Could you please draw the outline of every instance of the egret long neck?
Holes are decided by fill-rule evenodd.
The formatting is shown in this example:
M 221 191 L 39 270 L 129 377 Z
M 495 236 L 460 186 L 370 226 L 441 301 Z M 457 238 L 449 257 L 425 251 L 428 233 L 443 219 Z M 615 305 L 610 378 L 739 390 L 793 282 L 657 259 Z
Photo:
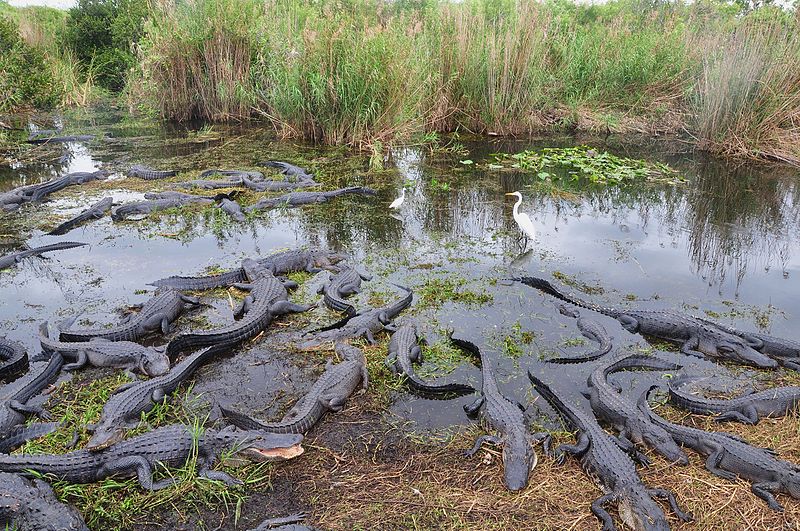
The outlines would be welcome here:
M 522 197 L 520 197 L 514 205 L 513 210 L 513 216 L 516 218 L 518 215 L 518 209 L 522 202 Z

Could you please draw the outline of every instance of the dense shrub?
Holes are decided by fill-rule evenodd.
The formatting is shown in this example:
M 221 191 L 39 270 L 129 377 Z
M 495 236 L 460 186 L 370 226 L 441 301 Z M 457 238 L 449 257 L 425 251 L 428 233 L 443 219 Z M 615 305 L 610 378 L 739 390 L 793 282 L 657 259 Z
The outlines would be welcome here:
M 20 36 L 17 24 L 5 17 L 0 17 L 0 111 L 5 111 L 22 106 L 31 106 L 39 108 L 49 108 L 57 105 L 60 100 L 60 93 L 56 85 L 51 69 L 47 66 L 43 52 L 24 42 Z

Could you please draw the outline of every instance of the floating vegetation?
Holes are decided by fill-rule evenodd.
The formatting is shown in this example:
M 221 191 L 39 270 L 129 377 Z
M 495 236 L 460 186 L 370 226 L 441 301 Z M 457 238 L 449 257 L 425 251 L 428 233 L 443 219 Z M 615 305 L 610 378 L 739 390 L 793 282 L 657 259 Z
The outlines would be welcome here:
M 604 294 L 604 289 L 599 286 L 594 286 L 581 281 L 575 277 L 559 271 L 553 271 L 552 276 L 564 284 L 580 291 L 586 294 L 594 295 Z
M 430 278 L 420 287 L 416 291 L 420 298 L 421 305 L 431 307 L 440 307 L 443 303 L 448 301 L 467 305 L 473 307 L 478 307 L 493 301 L 492 295 L 482 290 L 480 292 L 471 290 L 465 287 L 466 279 L 460 278 L 447 277 L 445 278 Z

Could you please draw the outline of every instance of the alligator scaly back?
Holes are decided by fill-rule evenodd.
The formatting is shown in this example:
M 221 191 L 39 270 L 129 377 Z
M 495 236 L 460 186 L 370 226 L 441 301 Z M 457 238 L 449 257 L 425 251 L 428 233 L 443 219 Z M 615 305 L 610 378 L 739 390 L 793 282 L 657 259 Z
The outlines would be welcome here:
M 515 277 L 510 280 L 517 281 L 529 286 L 540 290 L 552 296 L 576 306 L 582 307 L 611 317 L 616 318 L 624 313 L 619 310 L 608 307 L 604 307 L 581 299 L 571 294 L 566 294 L 555 287 L 547 280 L 536 277 Z

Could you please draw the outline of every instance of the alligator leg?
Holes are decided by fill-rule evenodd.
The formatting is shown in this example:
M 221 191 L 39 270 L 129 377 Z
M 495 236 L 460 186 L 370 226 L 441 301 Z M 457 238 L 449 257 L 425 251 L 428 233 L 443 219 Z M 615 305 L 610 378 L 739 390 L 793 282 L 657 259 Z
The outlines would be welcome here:
M 800 371 L 800 364 L 796 363 L 797 362 L 788 361 L 784 358 L 781 358 L 775 357 L 776 361 L 778 361 L 781 365 L 782 366 L 789 369 L 797 371 Z
M 88 356 L 85 350 L 79 350 L 77 353 L 77 358 L 75 362 L 68 364 L 63 365 L 62 369 L 65 371 L 71 371 L 79 369 L 87 365 L 88 363 Z
M 168 334 L 170 330 L 170 323 L 167 317 L 164 313 L 158 313 L 149 317 L 142 325 L 143 328 L 148 331 L 155 331 L 160 329 L 163 334 Z
M 409 354 L 409 358 L 412 363 L 423 364 L 423 357 L 421 349 L 419 345 L 415 345 L 410 348 Z
M 496 436 L 490 435 L 482 435 L 477 438 L 474 445 L 470 450 L 466 450 L 463 454 L 467 457 L 472 457 L 480 448 L 485 442 L 488 442 L 495 445 L 502 445 L 502 439 Z
M 610 515 L 603 507 L 603 505 L 616 499 L 616 495 L 612 493 L 602 496 L 591 503 L 591 511 L 603 524 L 603 531 L 615 531 L 616 528 Z
M 238 318 L 250 310 L 251 306 L 252 306 L 253 300 L 252 296 L 248 295 L 233 309 L 233 314 L 235 318 Z
M 743 412 L 735 411 L 730 411 L 722 413 L 716 416 L 714 420 L 718 422 L 727 421 L 737 421 L 745 424 L 754 425 L 758 423 L 759 417 L 755 407 L 750 404 Z
M 688 338 L 681 347 L 680 352 L 686 355 L 692 356 L 700 358 L 705 358 L 705 355 L 697 350 L 695 349 L 699 348 L 700 342 L 699 338 L 695 336 Z
M 40 406 L 35 406 L 24 404 L 16 400 L 12 400 L 8 403 L 8 407 L 17 412 L 24 414 L 35 415 L 41 418 L 46 420 L 50 418 L 50 414 L 46 411 Z
M 750 487 L 753 493 L 764 500 L 773 511 L 782 512 L 784 509 L 777 501 L 772 491 L 778 490 L 781 486 L 779 482 L 763 482 L 754 484 Z
M 168 479 L 153 483 L 152 470 L 150 464 L 144 457 L 137 455 L 122 457 L 114 461 L 102 465 L 96 474 L 96 478 L 102 478 L 118 474 L 135 472 L 142 487 L 148 490 L 158 490 L 176 483 L 176 479 Z
M 706 468 L 713 474 L 725 479 L 732 481 L 736 479 L 736 474 L 719 468 L 719 465 L 726 450 L 722 447 L 716 447 L 709 456 L 706 461 Z
M 636 333 L 639 332 L 640 326 L 639 322 L 634 318 L 628 315 L 623 314 L 617 317 L 617 319 L 623 328 L 632 333 Z
M 287 301 L 278 301 L 270 307 L 270 312 L 274 314 L 274 315 L 290 313 L 290 312 L 297 313 L 301 313 L 307 311 L 316 305 L 301 305 L 297 304 Z
M 224 483 L 228 486 L 233 486 L 242 485 L 243 481 L 233 477 L 226 473 L 222 471 L 218 471 L 210 470 L 207 468 L 202 468 L 199 472 L 199 476 L 211 480 L 215 480 L 220 481 Z
M 635 445 L 627 438 L 626 434 L 623 430 L 616 439 L 617 445 L 625 452 L 630 455 L 632 459 L 641 465 L 646 467 L 653 463 L 650 459 L 636 449 Z
M 161 388 L 157 388 L 152 390 L 151 396 L 151 400 L 155 403 L 159 403 L 165 400 L 166 395 L 163 389 Z
M 664 489 L 657 489 L 648 489 L 648 493 L 652 496 L 662 499 L 667 500 L 671 508 L 677 517 L 684 522 L 688 522 L 693 520 L 693 516 L 689 513 L 682 511 L 678 505 L 673 493 Z
M 200 305 L 200 299 L 196 297 L 193 297 L 184 295 L 180 295 L 181 300 L 186 303 L 193 305 Z
M 482 395 L 473 402 L 474 403 L 468 404 L 463 406 L 463 408 L 468 417 L 474 418 L 478 413 L 478 411 L 485 401 L 485 397 Z
M 369 376 L 368 371 L 366 365 L 362 365 L 360 371 L 361 369 L 361 375 L 362 379 L 361 386 L 363 390 L 367 390 L 369 381 Z
M 558 464 L 563 464 L 564 460 L 563 454 L 567 453 L 577 458 L 581 456 L 589 449 L 590 443 L 589 436 L 582 432 L 575 445 L 563 444 L 556 448 L 555 453 L 560 455 L 557 459 Z

